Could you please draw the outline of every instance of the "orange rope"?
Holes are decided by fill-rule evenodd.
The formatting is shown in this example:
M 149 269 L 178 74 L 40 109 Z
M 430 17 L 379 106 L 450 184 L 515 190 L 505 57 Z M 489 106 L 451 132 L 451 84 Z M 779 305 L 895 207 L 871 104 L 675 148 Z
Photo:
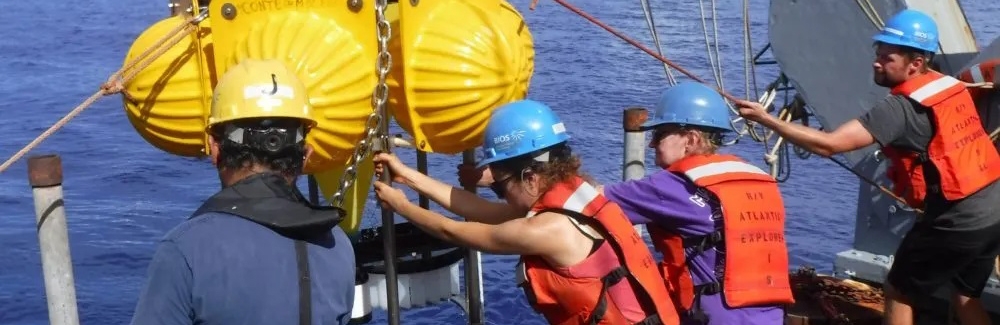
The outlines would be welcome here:
M 667 59 L 650 49 L 590 15 L 576 7 L 568 3 L 564 0 L 552 0 L 562 6 L 602 28 L 646 53 L 680 72 L 685 75 L 698 82 L 713 88 L 723 96 L 732 101 L 740 101 L 740 99 L 727 93 L 726 91 L 710 84 Z M 539 0 L 533 0 L 529 8 L 530 10 L 534 10 Z

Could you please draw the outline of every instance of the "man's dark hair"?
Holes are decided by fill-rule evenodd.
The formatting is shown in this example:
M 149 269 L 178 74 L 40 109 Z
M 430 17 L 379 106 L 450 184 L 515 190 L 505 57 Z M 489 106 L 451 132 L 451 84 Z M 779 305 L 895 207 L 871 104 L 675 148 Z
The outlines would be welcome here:
M 224 123 L 213 127 L 211 133 L 218 143 L 220 147 L 218 168 L 239 169 L 260 166 L 287 176 L 294 176 L 300 174 L 304 165 L 305 145 L 305 130 L 302 122 L 296 119 L 243 119 L 228 123 Z
M 919 58 L 924 58 L 924 64 L 921 70 L 922 72 L 926 72 L 930 69 L 935 68 L 933 61 L 934 53 L 911 47 L 905 46 L 899 46 L 900 52 L 907 60 L 907 62 L 911 62 Z

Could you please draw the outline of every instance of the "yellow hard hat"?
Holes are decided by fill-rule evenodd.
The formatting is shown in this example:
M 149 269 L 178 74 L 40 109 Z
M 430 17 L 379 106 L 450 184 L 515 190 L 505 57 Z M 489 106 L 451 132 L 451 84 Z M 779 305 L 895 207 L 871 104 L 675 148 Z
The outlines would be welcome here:
M 303 120 L 307 128 L 315 127 L 317 121 L 312 115 L 312 108 L 309 101 L 306 87 L 293 71 L 280 61 L 272 59 L 261 60 L 257 59 L 246 59 L 229 69 L 220 79 L 214 91 L 210 115 L 206 128 L 229 121 L 250 118 L 297 118 Z

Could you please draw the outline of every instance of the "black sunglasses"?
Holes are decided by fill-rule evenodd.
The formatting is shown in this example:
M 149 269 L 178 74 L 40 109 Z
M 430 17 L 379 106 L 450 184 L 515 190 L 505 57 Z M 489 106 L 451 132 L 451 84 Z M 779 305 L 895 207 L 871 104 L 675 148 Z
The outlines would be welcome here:
M 658 128 L 652 132 L 652 140 L 656 142 L 660 141 L 671 134 L 674 134 L 688 130 L 688 128 L 681 126 L 672 125 Z
M 490 184 L 489 187 L 495 194 L 499 199 L 505 199 L 506 189 L 505 183 L 506 183 L 513 178 L 513 174 L 503 179 L 495 181 Z

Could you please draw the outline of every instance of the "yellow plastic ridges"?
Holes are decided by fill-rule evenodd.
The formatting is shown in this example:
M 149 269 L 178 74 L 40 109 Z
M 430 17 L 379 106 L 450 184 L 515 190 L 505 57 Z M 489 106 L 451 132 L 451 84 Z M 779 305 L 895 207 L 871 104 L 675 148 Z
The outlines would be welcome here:
M 175 155 L 194 157 L 205 155 L 207 151 L 205 129 L 211 94 L 211 70 L 200 59 L 210 54 L 212 42 L 210 22 L 206 20 L 200 23 L 198 32 L 183 39 L 138 73 L 132 81 L 125 85 L 123 99 L 124 109 L 129 120 L 138 133 L 154 147 Z M 188 17 L 174 16 L 160 21 L 147 28 L 133 43 L 126 55 L 125 62 L 130 61 L 154 45 L 160 39 L 185 21 Z
M 372 1 L 338 1 L 319 0 L 303 2 L 282 2 L 272 6 L 263 6 L 253 1 L 212 1 L 208 9 L 213 20 L 216 71 L 220 75 L 241 60 L 247 58 L 281 59 L 300 76 L 309 91 L 310 100 L 319 123 L 308 138 L 315 151 L 307 166 L 309 172 L 343 167 L 363 135 L 367 117 L 372 112 L 371 94 L 377 80 L 374 67 L 377 48 Z M 352 3 L 361 7 L 351 8 Z
M 519 12 L 511 4 L 501 0 L 421 0 L 400 2 L 400 20 L 393 24 L 394 35 L 390 44 L 393 54 L 393 72 L 390 77 L 390 104 L 392 113 L 402 128 L 413 136 L 418 150 L 452 154 L 476 147 L 482 143 L 483 132 L 492 110 L 501 105 L 526 96 L 533 71 L 534 50 L 532 37 Z

